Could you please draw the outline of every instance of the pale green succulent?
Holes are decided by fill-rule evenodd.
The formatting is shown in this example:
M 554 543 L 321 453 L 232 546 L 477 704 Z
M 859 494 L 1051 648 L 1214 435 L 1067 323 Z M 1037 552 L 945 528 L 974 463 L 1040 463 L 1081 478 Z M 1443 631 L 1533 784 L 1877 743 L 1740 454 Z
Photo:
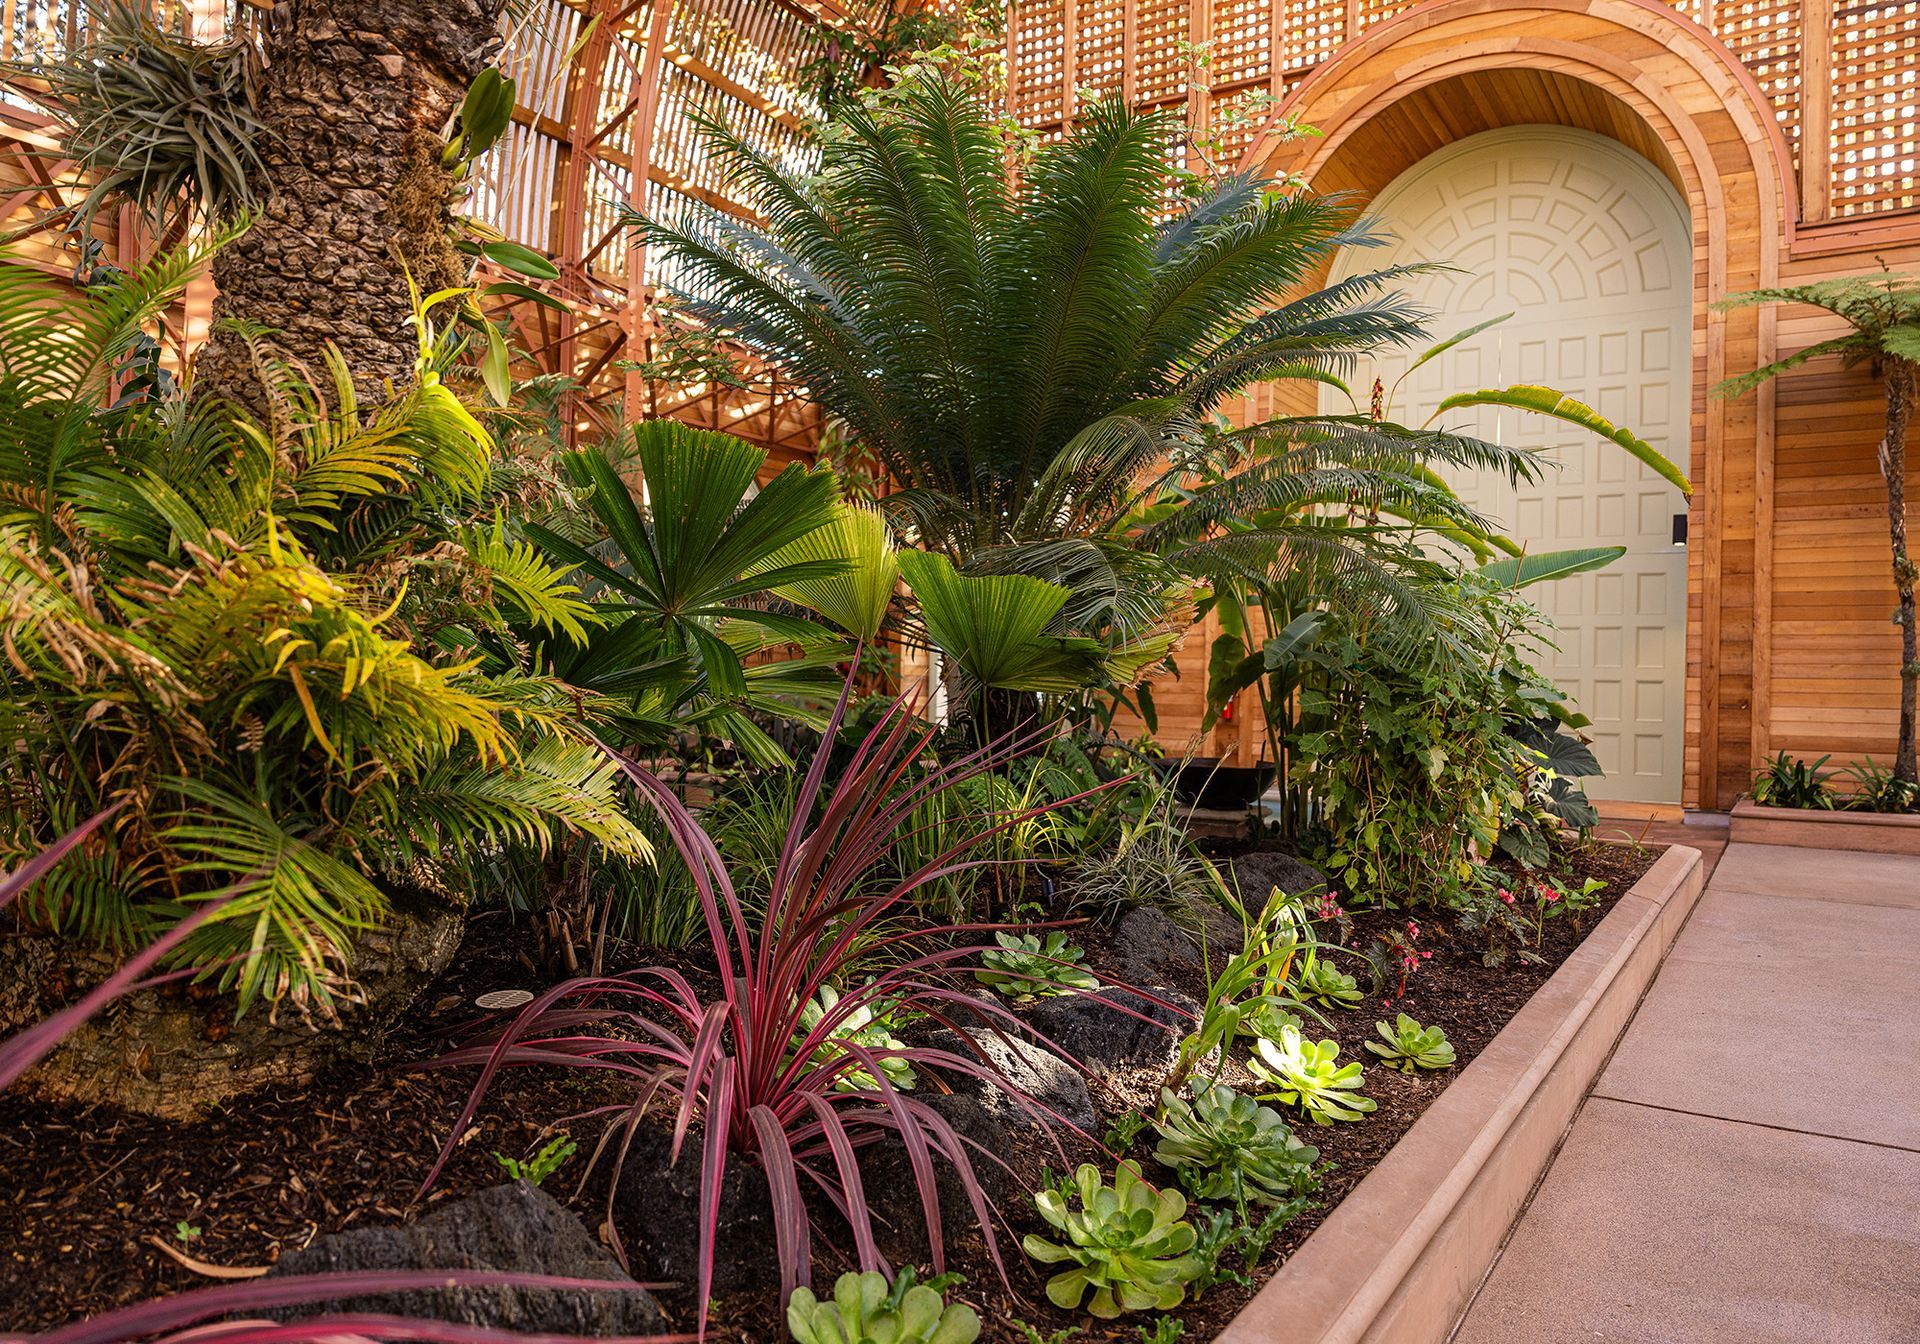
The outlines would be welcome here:
M 1411 1074 L 1417 1069 L 1442 1069 L 1452 1067 L 1456 1061 L 1455 1050 L 1440 1027 L 1423 1027 L 1409 1015 L 1401 1013 L 1391 1027 L 1385 1021 L 1375 1024 L 1383 1042 L 1367 1040 L 1366 1048 L 1384 1059 L 1389 1066 Z
M 1221 1083 L 1199 1088 L 1191 1104 L 1162 1089 L 1164 1119 L 1154 1125 L 1161 1138 L 1153 1154 L 1158 1162 L 1179 1172 L 1183 1183 L 1198 1198 L 1208 1200 L 1230 1199 L 1242 1207 L 1251 1202 L 1278 1204 L 1308 1192 L 1318 1183 L 1313 1172 L 1319 1150 L 1300 1141 L 1279 1113 Z
M 1364 996 L 1355 977 L 1341 972 L 1330 962 L 1322 962 L 1311 949 L 1300 966 L 1295 988 L 1299 997 L 1304 1000 L 1317 1000 L 1328 1006 L 1349 1009 L 1358 1007 Z
M 1093 974 L 1076 964 L 1084 958 L 1084 950 L 1071 944 L 1064 933 L 1054 932 L 1045 935 L 996 933 L 999 949 L 985 951 L 980 958 L 985 969 L 975 972 L 975 980 L 1023 1004 L 1043 998 L 1098 989 L 1100 982 Z
M 880 1272 L 846 1272 L 837 1279 L 831 1301 L 821 1302 L 809 1288 L 796 1288 L 787 1307 L 788 1330 L 796 1344 L 973 1344 L 982 1328 L 975 1310 L 963 1304 L 947 1304 L 935 1288 L 916 1284 L 913 1268 L 906 1267 L 891 1285 Z
M 1182 1220 L 1188 1204 L 1176 1189 L 1157 1190 L 1142 1179 L 1137 1163 L 1120 1162 L 1112 1186 L 1104 1185 L 1098 1168 L 1088 1163 L 1078 1168 L 1071 1192 L 1051 1188 L 1036 1196 L 1036 1207 L 1044 1219 L 1063 1236 L 1059 1243 L 1028 1233 L 1022 1244 L 1029 1257 L 1044 1264 L 1068 1263 L 1072 1266 L 1048 1279 L 1048 1299 L 1063 1309 L 1075 1310 L 1090 1291 L 1087 1310 L 1097 1317 L 1110 1320 L 1128 1311 L 1172 1309 L 1184 1299 L 1188 1285 L 1206 1268 L 1192 1251 L 1198 1238 L 1192 1224 Z
M 1361 1064 L 1336 1065 L 1339 1047 L 1334 1040 L 1323 1040 L 1316 1044 L 1305 1040 L 1296 1027 L 1285 1027 L 1277 1039 L 1260 1039 L 1248 1066 L 1259 1079 L 1274 1085 L 1275 1091 L 1261 1094 L 1261 1099 L 1299 1106 L 1312 1122 L 1325 1126 L 1338 1121 L 1354 1121 L 1377 1108 L 1377 1103 L 1358 1092 L 1364 1081 Z
M 828 1039 L 816 1048 L 814 1056 L 817 1063 L 829 1064 L 844 1052 L 836 1042 L 849 1041 L 870 1051 L 904 1049 L 904 1042 L 893 1035 L 887 1022 L 870 1005 L 862 1005 L 849 1012 L 831 1031 Z M 800 1032 L 794 1040 L 797 1047 L 840 1001 L 840 993 L 831 986 L 823 986 L 816 997 L 801 1007 Z M 916 1086 L 917 1076 L 909 1061 L 898 1056 L 886 1056 L 877 1061 L 892 1087 L 910 1091 Z M 843 1073 L 834 1083 L 840 1091 L 870 1091 L 876 1086 L 870 1073 L 863 1067 Z

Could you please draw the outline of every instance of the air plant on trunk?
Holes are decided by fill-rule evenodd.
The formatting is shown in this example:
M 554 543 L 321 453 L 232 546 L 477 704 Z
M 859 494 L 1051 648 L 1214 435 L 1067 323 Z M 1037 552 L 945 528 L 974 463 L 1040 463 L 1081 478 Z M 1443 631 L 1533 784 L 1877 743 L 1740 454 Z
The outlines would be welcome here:
M 613 1149 L 617 1190 L 620 1165 L 652 1105 L 671 1107 L 671 1161 L 679 1162 L 696 1114 L 702 1121 L 697 1301 L 708 1300 L 724 1178 L 733 1162 L 757 1163 L 770 1190 L 783 1299 L 809 1280 L 811 1225 L 802 1184 L 815 1186 L 846 1216 L 860 1268 L 881 1268 L 858 1161 L 859 1150 L 879 1142 L 898 1143 L 910 1161 L 937 1273 L 945 1266 L 934 1158 L 950 1162 L 1000 1264 L 990 1212 L 965 1142 L 935 1109 L 896 1086 L 898 1066 L 991 1082 L 1037 1119 L 1056 1119 L 979 1055 L 938 1048 L 875 1044 L 846 1028 L 868 1012 L 916 1013 L 951 1029 L 962 1015 L 994 1032 L 1023 1031 L 1007 1008 L 971 997 L 964 978 L 978 965 L 988 925 L 925 925 L 895 917 L 915 911 L 921 889 L 995 862 L 979 855 L 983 842 L 1006 828 L 1086 796 L 985 818 L 915 869 L 883 884 L 875 881 L 896 835 L 925 801 L 991 769 L 1031 743 L 1005 738 L 950 764 L 916 770 L 931 736 L 902 698 L 870 731 L 827 791 L 828 751 L 819 751 L 807 772 L 758 917 L 744 907 L 717 846 L 665 783 L 629 765 L 636 790 L 652 804 L 692 875 L 718 975 L 718 998 L 705 995 L 677 970 L 661 967 L 567 981 L 537 997 L 505 1028 L 439 1059 L 437 1065 L 479 1065 L 482 1071 L 427 1183 L 436 1179 L 501 1068 L 551 1065 L 614 1071 L 632 1083 L 632 1101 L 589 1113 L 613 1117 L 597 1157 Z M 824 735 L 833 742 L 849 703 L 849 677 Z M 820 996 L 829 984 L 847 987 L 828 1004 Z M 869 977 L 866 964 L 888 961 Z

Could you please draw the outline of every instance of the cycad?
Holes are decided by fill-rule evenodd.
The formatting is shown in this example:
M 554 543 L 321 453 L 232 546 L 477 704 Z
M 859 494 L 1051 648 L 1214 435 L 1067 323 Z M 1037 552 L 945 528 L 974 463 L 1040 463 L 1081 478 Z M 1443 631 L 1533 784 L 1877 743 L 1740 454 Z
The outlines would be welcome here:
M 708 122 L 702 134 L 764 223 L 722 218 L 684 227 L 633 217 L 644 237 L 673 258 L 689 310 L 785 367 L 882 465 L 895 492 L 883 499 L 905 534 L 971 573 L 1022 573 L 1063 582 L 1076 592 L 1048 635 L 1101 637 L 1110 649 L 1134 646 L 1179 618 L 1180 572 L 1212 580 L 1228 562 L 1205 549 L 1221 519 L 1261 506 L 1272 522 L 1241 548 L 1262 547 L 1267 568 L 1305 517 L 1330 501 L 1378 514 L 1403 503 L 1448 524 L 1472 515 L 1420 473 L 1429 462 L 1532 473 L 1529 455 L 1452 435 L 1340 417 L 1283 418 L 1224 435 L 1214 425 L 1227 400 L 1260 383 L 1343 371 L 1360 352 L 1420 335 L 1419 314 L 1392 292 L 1401 267 L 1303 291 L 1334 251 L 1376 241 L 1348 203 L 1279 188 L 1258 174 L 1225 175 L 1166 218 L 1165 119 L 1107 103 L 1090 109 L 1067 135 L 1021 161 L 973 89 L 953 75 L 914 72 L 884 96 L 846 109 L 826 139 L 821 176 L 802 184 L 728 129 Z M 1350 554 L 1343 572 L 1354 587 L 1402 570 L 1398 551 L 1359 530 L 1309 540 Z M 1192 468 L 1209 455 L 1222 466 L 1210 496 L 1194 497 Z M 1401 633 L 1410 651 L 1431 644 L 1432 620 Z M 1433 613 L 1409 602 L 1410 619 Z

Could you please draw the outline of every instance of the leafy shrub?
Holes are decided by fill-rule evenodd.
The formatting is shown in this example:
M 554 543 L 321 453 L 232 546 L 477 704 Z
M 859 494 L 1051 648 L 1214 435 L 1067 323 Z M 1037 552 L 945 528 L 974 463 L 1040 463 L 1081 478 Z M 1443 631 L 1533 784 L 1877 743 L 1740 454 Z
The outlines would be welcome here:
M 797 1288 L 788 1303 L 785 1315 L 794 1344 L 971 1344 L 981 1333 L 980 1319 L 970 1306 L 946 1303 L 937 1288 L 916 1282 L 915 1270 L 905 1266 L 891 1284 L 881 1272 L 846 1272 L 837 1279 L 831 1299 L 822 1303 L 808 1287 Z
M 1318 1160 L 1318 1149 L 1300 1142 L 1279 1113 L 1218 1083 L 1198 1088 L 1191 1104 L 1162 1089 L 1163 1119 L 1154 1125 L 1160 1136 L 1154 1155 L 1158 1162 L 1177 1171 L 1183 1184 L 1199 1200 L 1229 1200 L 1242 1209 L 1252 1202 L 1277 1204 L 1306 1193 L 1318 1184 L 1313 1169 Z
M 1249 1066 L 1257 1078 L 1273 1085 L 1275 1090 L 1261 1097 L 1300 1107 L 1315 1124 L 1326 1126 L 1338 1121 L 1356 1121 L 1378 1108 L 1376 1102 L 1358 1092 L 1364 1081 L 1360 1063 L 1337 1065 L 1338 1043 L 1330 1039 L 1314 1043 L 1305 1040 L 1297 1028 L 1286 1027 L 1277 1039 L 1260 1039 Z
M 1096 1166 L 1083 1163 L 1069 1187 L 1044 1190 L 1036 1196 L 1036 1208 L 1062 1239 L 1054 1242 L 1032 1232 L 1022 1242 L 1028 1256 L 1044 1264 L 1066 1263 L 1073 1266 L 1050 1277 L 1045 1288 L 1050 1301 L 1064 1309 L 1075 1309 L 1091 1294 L 1086 1308 L 1095 1316 L 1109 1320 L 1129 1311 L 1177 1307 L 1204 1266 L 1192 1252 L 1197 1237 L 1192 1225 L 1183 1220 L 1187 1200 L 1176 1190 L 1156 1190 L 1142 1179 L 1137 1164 L 1125 1160 L 1118 1165 L 1112 1186 L 1105 1185 Z
M 1790 758 L 1782 750 L 1766 769 L 1755 775 L 1750 791 L 1755 802 L 1766 806 L 1820 810 L 1830 810 L 1837 804 L 1830 783 L 1834 774 L 1821 769 L 1831 757 L 1823 756 L 1810 764 L 1801 758 Z
M 1920 812 L 1920 785 L 1900 779 L 1890 767 L 1880 766 L 1869 757 L 1843 771 L 1853 782 L 1853 789 L 1847 796 L 1843 805 L 1846 809 L 1882 813 Z
M 1297 997 L 1294 976 L 1297 957 L 1316 946 L 1311 924 L 1297 900 L 1274 889 L 1257 916 L 1250 915 L 1235 894 L 1227 892 L 1227 903 L 1242 922 L 1243 945 L 1209 980 L 1206 995 L 1193 1030 L 1182 1039 L 1163 1087 L 1178 1092 L 1197 1068 L 1209 1058 L 1224 1062 L 1239 1034 L 1274 1035 L 1286 1024 L 1299 1025 L 1293 1009 L 1320 1016 Z
M 1423 1027 L 1408 1014 L 1400 1013 L 1391 1026 L 1383 1021 L 1375 1024 L 1382 1041 L 1366 1041 L 1366 1048 L 1386 1061 L 1387 1066 L 1409 1073 L 1415 1072 L 1416 1068 L 1434 1070 L 1452 1067 L 1455 1062 L 1455 1050 L 1440 1027 Z
M 30 853 L 113 797 L 129 798 L 111 838 L 38 886 L 25 905 L 31 924 L 123 949 L 140 944 L 224 887 L 230 895 L 170 956 L 236 996 L 242 1013 L 261 998 L 327 1014 L 348 977 L 355 939 L 389 917 L 389 892 L 401 886 L 474 890 L 473 870 L 509 848 L 543 854 L 564 835 L 591 837 L 605 854 L 642 862 L 649 846 L 620 808 L 619 773 L 579 723 L 602 718 L 607 702 L 542 675 L 486 666 L 446 645 L 513 626 L 577 630 L 598 619 L 561 572 L 473 522 L 488 507 L 494 439 L 445 382 L 462 344 L 423 309 L 416 377 L 372 410 L 361 407 L 337 358 L 317 384 L 257 339 L 253 351 L 272 413 L 262 426 L 234 408 L 113 394 L 124 363 L 206 254 L 177 252 L 71 293 L 19 261 L 0 266 L 0 552 L 0 748 L 9 778 L 27 781 L 0 816 L 0 857 Z
M 1096 990 L 1100 983 L 1097 977 L 1077 964 L 1084 959 L 1084 950 L 1070 943 L 1065 933 L 1055 931 L 1044 935 L 995 933 L 999 949 L 982 952 L 980 959 L 984 969 L 975 972 L 975 980 L 1020 1003 L 1030 1003 L 1042 998 Z
M 645 1124 L 646 1101 L 663 1097 L 674 1102 L 672 1155 L 677 1158 L 697 1112 L 702 1122 L 700 1238 L 697 1301 L 709 1300 L 719 1195 L 729 1162 L 754 1161 L 768 1182 L 784 1293 L 806 1278 L 811 1259 L 811 1218 L 801 1181 L 829 1191 L 851 1226 L 855 1255 L 864 1270 L 879 1265 L 868 1207 L 858 1179 L 857 1149 L 880 1142 L 902 1143 L 914 1157 L 936 1273 L 943 1269 L 944 1247 L 930 1154 L 949 1160 L 993 1249 L 991 1216 L 963 1140 L 936 1110 L 899 1090 L 889 1078 L 888 1061 L 989 1081 L 1043 1122 L 1046 1113 L 984 1059 L 938 1049 L 866 1044 L 842 1031 L 864 1011 L 970 1013 L 1002 1030 L 1019 1028 L 1008 1009 L 967 995 L 956 981 L 982 950 L 966 942 L 968 927 L 891 920 L 910 909 L 920 888 L 941 875 L 969 870 L 994 828 L 971 831 L 926 865 L 881 885 L 871 878 L 917 799 L 893 787 L 929 740 L 901 701 L 875 726 L 826 790 L 830 751 L 817 751 L 802 783 L 761 914 L 750 919 L 717 845 L 664 782 L 629 764 L 628 775 L 664 821 L 696 884 L 709 949 L 719 969 L 719 997 L 708 1001 L 677 971 L 664 966 L 570 981 L 547 990 L 501 1029 L 436 1061 L 440 1066 L 479 1065 L 481 1073 L 427 1181 L 437 1178 L 501 1068 L 553 1066 L 604 1069 L 628 1080 L 637 1100 L 616 1119 L 616 1129 Z M 999 743 L 929 773 L 921 788 L 948 789 L 1000 763 L 1018 743 Z M 863 982 L 850 973 L 880 929 L 896 961 Z M 636 1052 L 630 1038 L 579 1034 L 587 1022 L 621 1028 L 648 1047 Z M 831 741 L 851 696 L 851 675 L 826 725 Z M 828 1005 L 817 996 L 830 982 L 850 986 Z M 850 1091 L 843 1083 L 860 1071 L 872 1087 Z

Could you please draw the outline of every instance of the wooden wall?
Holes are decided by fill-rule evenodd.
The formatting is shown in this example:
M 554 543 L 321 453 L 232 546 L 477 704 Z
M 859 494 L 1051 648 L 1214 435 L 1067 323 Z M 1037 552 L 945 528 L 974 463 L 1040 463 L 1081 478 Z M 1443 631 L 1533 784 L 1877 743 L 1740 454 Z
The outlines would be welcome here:
M 1897 631 L 1877 452 L 1879 393 L 1868 373 L 1815 361 L 1773 387 L 1731 403 L 1709 394 L 1718 381 L 1837 333 L 1837 325 L 1808 310 L 1723 312 L 1716 303 L 1734 292 L 1889 265 L 1920 269 L 1920 205 L 1910 153 L 1920 61 L 1920 15 L 1793 7 L 1791 62 L 1738 26 L 1766 6 L 1714 7 L 1721 40 L 1687 15 L 1652 0 L 1541 0 L 1520 6 L 1483 0 L 1434 0 L 1363 25 L 1294 81 L 1275 116 L 1297 116 L 1316 137 L 1255 139 L 1243 159 L 1366 199 L 1442 144 L 1497 126 L 1543 123 L 1574 126 L 1612 137 L 1645 156 L 1676 184 L 1692 215 L 1695 245 L 1692 437 L 1685 804 L 1725 809 L 1770 752 L 1890 757 L 1897 726 Z M 1163 716 L 1180 724 L 1204 688 L 1205 639 L 1192 638 L 1182 654 L 1183 679 L 1158 691 Z M 1870 70 L 1862 66 L 1861 24 L 1887 27 Z M 1869 85 L 1893 91 L 1862 114 L 1859 92 Z

